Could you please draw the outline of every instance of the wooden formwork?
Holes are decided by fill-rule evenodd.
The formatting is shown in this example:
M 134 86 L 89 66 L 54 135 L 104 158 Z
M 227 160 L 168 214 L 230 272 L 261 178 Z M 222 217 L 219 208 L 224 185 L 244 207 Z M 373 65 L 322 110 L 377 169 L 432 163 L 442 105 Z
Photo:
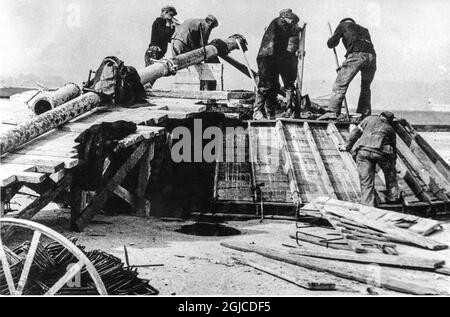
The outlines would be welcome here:
M 248 145 L 249 159 L 244 163 L 218 162 L 215 185 L 214 202 L 216 206 L 224 205 L 229 206 L 233 204 L 249 206 L 251 213 L 263 204 L 269 214 L 273 210 L 279 214 L 281 205 L 291 206 L 297 209 L 319 197 L 327 197 L 352 202 L 358 202 L 360 195 L 359 178 L 356 163 L 349 152 L 339 152 L 339 146 L 347 140 L 351 128 L 349 124 L 338 124 L 320 121 L 282 119 L 275 121 L 253 121 L 248 123 Z M 380 207 L 399 211 L 417 213 L 424 215 L 448 212 L 450 192 L 450 168 L 422 137 L 407 125 L 396 123 L 397 141 L 397 173 L 401 196 L 401 204 L 394 205 L 386 204 L 384 176 L 381 170 L 377 172 L 375 181 Z M 292 208 L 285 208 L 284 214 L 292 214 Z M 256 186 L 261 182 L 265 186 Z

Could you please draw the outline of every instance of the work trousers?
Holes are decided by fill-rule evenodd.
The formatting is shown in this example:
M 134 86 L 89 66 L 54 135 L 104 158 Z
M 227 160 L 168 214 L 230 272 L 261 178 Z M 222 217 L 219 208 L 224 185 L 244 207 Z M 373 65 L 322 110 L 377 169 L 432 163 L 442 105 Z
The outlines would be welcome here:
M 288 94 L 292 94 L 295 86 L 295 82 L 297 74 L 297 68 L 298 60 L 296 56 L 291 54 L 283 54 L 282 56 L 272 57 L 274 56 L 260 57 L 257 58 L 259 80 L 254 109 L 271 116 L 274 114 L 276 105 L 276 98 L 280 87 L 279 78 L 281 75 L 284 86 Z
M 337 77 L 333 87 L 332 93 L 328 110 L 337 114 L 335 115 L 340 115 L 343 101 L 350 83 L 359 72 L 361 72 L 361 87 L 357 110 L 357 113 L 367 116 L 371 114 L 371 89 L 370 87 L 376 71 L 376 56 L 370 53 L 356 52 L 348 55 L 347 58 L 339 69 Z
M 384 173 L 387 192 L 387 200 L 393 202 L 398 199 L 399 192 L 396 174 L 395 161 L 395 156 L 385 154 L 381 154 L 363 149 L 360 149 L 357 155 L 356 161 L 360 178 L 361 192 L 361 203 L 370 206 L 376 206 L 375 177 L 377 163 Z

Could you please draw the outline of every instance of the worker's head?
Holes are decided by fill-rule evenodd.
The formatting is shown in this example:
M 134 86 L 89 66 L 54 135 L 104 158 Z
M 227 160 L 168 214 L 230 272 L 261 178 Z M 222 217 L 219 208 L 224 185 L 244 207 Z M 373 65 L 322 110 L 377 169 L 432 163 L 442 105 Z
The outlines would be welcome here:
M 177 11 L 176 11 L 175 7 L 171 6 L 164 6 L 161 10 L 161 17 L 166 20 L 170 21 L 174 18 L 173 17 L 177 15 Z
M 296 24 L 299 22 L 299 18 L 296 14 L 291 11 L 293 10 L 288 8 L 286 9 L 281 10 L 279 14 L 281 18 L 289 24 Z
M 340 23 L 347 22 L 356 23 L 355 20 L 349 17 L 345 18 L 340 21 Z
M 219 25 L 218 21 L 216 17 L 210 14 L 205 19 L 205 21 L 208 27 L 212 29 L 217 27 Z
M 392 123 L 395 117 L 395 116 L 392 112 L 386 111 L 385 111 L 380 114 L 380 118 L 388 122 L 388 123 Z

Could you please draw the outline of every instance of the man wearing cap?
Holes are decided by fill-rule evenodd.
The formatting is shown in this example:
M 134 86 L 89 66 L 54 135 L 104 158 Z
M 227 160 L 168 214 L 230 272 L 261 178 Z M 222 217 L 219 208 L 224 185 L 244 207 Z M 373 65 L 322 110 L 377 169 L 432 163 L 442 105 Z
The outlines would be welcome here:
M 356 161 L 360 178 L 361 190 L 361 203 L 370 206 L 376 206 L 376 195 L 374 182 L 377 164 L 380 166 L 384 174 L 387 191 L 387 203 L 394 203 L 398 201 L 399 190 L 397 181 L 395 164 L 396 160 L 396 133 L 392 125 L 394 118 L 394 114 L 390 112 L 386 111 L 377 116 L 367 116 L 356 128 L 351 131 L 348 142 L 340 147 L 340 151 L 351 151 L 354 156 L 356 155 Z
M 336 47 L 341 39 L 343 44 L 347 51 L 345 55 L 346 59 L 338 70 L 338 74 L 332 90 L 332 93 L 328 110 L 329 111 L 318 120 L 335 119 L 341 114 L 341 106 L 350 83 L 359 71 L 361 74 L 361 89 L 357 109 L 357 113 L 359 113 L 364 117 L 371 114 L 371 91 L 370 87 L 376 71 L 376 55 L 369 31 L 365 28 L 359 25 L 351 18 L 346 18 L 341 21 L 331 38 L 330 37 L 326 45 L 330 48 Z
M 277 102 L 277 93 L 280 85 L 279 80 L 279 76 L 281 75 L 286 92 L 287 105 L 293 104 L 293 102 L 298 59 L 295 55 L 299 48 L 290 44 L 292 37 L 298 37 L 301 29 L 298 25 L 299 19 L 297 15 L 293 13 L 291 9 L 285 9 L 280 12 L 279 17 L 275 18 L 266 29 L 261 44 L 257 59 L 259 79 L 254 108 L 253 119 L 258 120 L 266 118 L 273 119 L 275 115 L 275 110 Z
M 146 67 L 152 64 L 154 60 L 159 60 L 163 58 L 167 51 L 168 43 L 170 42 L 171 38 L 175 31 L 175 27 L 176 21 L 174 21 L 174 17 L 178 14 L 176 10 L 173 6 L 166 6 L 161 9 L 161 13 L 160 17 L 157 17 L 152 26 L 151 41 L 147 50 L 145 54 L 145 65 Z
M 209 15 L 204 19 L 188 19 L 178 27 L 175 33 L 172 38 L 173 43 L 172 48 L 173 57 L 199 48 L 206 46 L 208 42 L 210 34 L 213 29 L 218 26 L 218 21 L 213 15 Z

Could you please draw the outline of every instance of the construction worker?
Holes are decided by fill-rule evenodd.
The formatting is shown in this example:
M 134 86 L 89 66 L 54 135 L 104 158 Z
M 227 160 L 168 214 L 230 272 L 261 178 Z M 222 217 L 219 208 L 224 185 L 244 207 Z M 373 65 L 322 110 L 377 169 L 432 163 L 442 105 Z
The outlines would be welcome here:
M 261 44 L 257 59 L 259 80 L 253 115 L 253 120 L 269 119 L 273 119 L 275 115 L 275 110 L 277 103 L 277 94 L 280 87 L 279 78 L 281 74 L 286 93 L 287 106 L 292 105 L 293 102 L 297 72 L 298 59 L 295 55 L 298 49 L 289 44 L 292 37 L 297 37 L 301 30 L 298 25 L 299 19 L 297 15 L 293 13 L 291 9 L 283 9 L 280 13 L 278 17 L 273 20 L 266 29 Z
M 218 21 L 213 15 L 209 15 L 204 19 L 188 19 L 178 27 L 175 33 L 172 38 L 173 43 L 172 48 L 172 53 L 174 57 L 181 54 L 206 46 L 208 42 L 211 31 L 219 25 Z
M 376 206 L 375 190 L 375 186 L 374 182 L 377 164 L 380 166 L 384 174 L 387 191 L 387 203 L 396 203 L 398 200 L 399 191 L 397 181 L 395 164 L 396 160 L 396 134 L 392 124 L 394 117 L 393 113 L 386 111 L 377 116 L 369 116 L 362 120 L 356 128 L 351 131 L 348 142 L 340 147 L 340 151 L 347 151 L 351 150 L 356 159 L 360 179 L 361 189 L 361 203 L 370 206 Z
M 175 31 L 176 21 L 174 17 L 178 14 L 176 10 L 173 6 L 166 6 L 161 9 L 161 13 L 160 17 L 157 17 L 152 26 L 151 41 L 147 50 L 145 54 L 145 65 L 146 67 L 152 64 L 154 60 L 159 60 L 163 58 L 167 51 L 168 44 L 170 41 Z
M 327 113 L 318 119 L 320 120 L 335 119 L 341 115 L 341 106 L 350 83 L 359 71 L 361 74 L 361 89 L 357 109 L 357 113 L 361 113 L 363 117 L 371 115 L 371 91 L 370 87 L 376 71 L 376 55 L 369 32 L 367 29 L 359 25 L 351 18 L 344 18 L 340 23 L 332 36 L 327 42 L 328 48 L 335 48 L 341 39 L 343 44 L 347 51 L 345 55 L 346 59 L 338 70 L 337 77 L 332 90 L 332 93 Z

